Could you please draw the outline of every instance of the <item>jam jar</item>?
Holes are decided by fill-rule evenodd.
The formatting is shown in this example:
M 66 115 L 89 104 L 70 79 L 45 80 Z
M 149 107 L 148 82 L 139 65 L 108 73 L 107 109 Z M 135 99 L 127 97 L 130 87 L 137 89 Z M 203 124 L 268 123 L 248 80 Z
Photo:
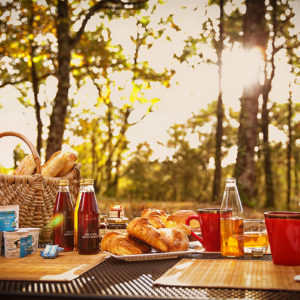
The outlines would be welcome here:
M 107 232 L 114 231 L 116 231 L 122 233 L 127 233 L 127 228 L 128 220 L 130 219 L 126 218 L 108 218 Z
M 99 241 L 100 243 L 103 237 L 107 232 L 107 215 L 100 215 L 99 220 Z

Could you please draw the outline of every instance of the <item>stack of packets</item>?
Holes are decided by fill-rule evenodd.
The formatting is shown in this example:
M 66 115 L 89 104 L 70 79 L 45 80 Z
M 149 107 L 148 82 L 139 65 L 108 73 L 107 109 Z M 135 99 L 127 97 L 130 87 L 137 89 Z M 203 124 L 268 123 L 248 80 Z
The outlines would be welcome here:
M 45 249 L 40 251 L 40 256 L 41 256 L 46 259 L 53 259 L 57 257 L 59 253 L 63 252 L 64 250 L 65 249 L 57 246 L 59 245 L 46 245 Z

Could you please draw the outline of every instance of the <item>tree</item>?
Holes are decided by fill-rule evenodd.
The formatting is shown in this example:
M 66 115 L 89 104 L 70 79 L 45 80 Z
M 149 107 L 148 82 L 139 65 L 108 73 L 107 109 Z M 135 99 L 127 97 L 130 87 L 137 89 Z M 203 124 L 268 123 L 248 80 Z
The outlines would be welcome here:
M 75 49 L 85 30 L 87 23 L 92 16 L 97 12 L 105 9 L 111 12 L 128 9 L 132 10 L 137 8 L 141 8 L 143 4 L 145 4 L 146 0 L 140 0 L 128 2 L 108 0 L 98 1 L 92 4 L 86 13 L 81 16 L 82 22 L 78 32 L 71 32 L 70 6 L 67 0 L 59 0 L 57 6 L 57 12 L 56 25 L 58 49 L 57 56 L 58 68 L 57 72 L 58 84 L 58 90 L 53 105 L 53 110 L 50 119 L 49 133 L 47 142 L 46 159 L 48 159 L 53 153 L 61 148 L 65 126 L 65 119 L 69 102 L 68 97 L 68 92 L 70 85 L 70 72 L 71 52 Z M 80 0 L 78 4 L 79 6 L 82 2 Z
M 243 201 L 248 204 L 255 205 L 256 187 L 255 147 L 257 146 L 258 126 L 257 116 L 258 110 L 258 98 L 261 91 L 259 81 L 259 69 L 257 69 L 257 73 L 253 83 L 250 85 L 244 87 L 241 99 L 241 107 L 239 123 L 238 142 L 238 151 L 235 172 L 235 176 L 237 179 L 239 190 Z M 244 18 L 244 28 L 243 43 L 244 49 L 250 51 L 257 48 L 263 53 L 265 52 L 267 39 L 267 35 L 265 18 L 266 8 L 264 2 L 260 0 L 246 0 L 246 12 Z
M 65 126 L 65 120 L 69 103 L 68 93 L 70 85 L 70 74 L 74 69 L 71 65 L 72 56 L 84 34 L 88 22 L 97 12 L 100 17 L 106 14 L 110 17 L 123 15 L 124 16 L 132 14 L 138 9 L 145 7 L 147 0 L 134 0 L 125 2 L 120 0 L 78 1 L 59 0 L 54 2 L 49 1 L 40 3 L 30 0 L 19 1 L 1 3 L 1 30 L 5 36 L 1 41 L 0 51 L 4 64 L 11 67 L 2 71 L 1 87 L 10 84 L 19 85 L 21 92 L 25 92 L 23 84 L 31 80 L 34 96 L 34 103 L 38 127 L 38 134 L 37 147 L 41 148 L 42 127 L 40 113 L 41 106 L 38 100 L 39 84 L 50 75 L 55 75 L 58 80 L 57 93 L 53 103 L 48 136 L 46 154 L 46 160 L 56 151 L 61 148 Z
M 215 165 L 211 199 L 214 201 L 221 199 L 220 198 L 222 171 L 221 165 L 223 153 L 222 152 L 223 127 L 224 109 L 223 105 L 222 78 L 222 56 L 224 48 L 225 33 L 224 30 L 224 0 L 215 0 L 209 2 L 209 5 L 218 5 L 220 12 L 218 23 L 219 21 L 219 32 L 216 31 L 214 27 L 215 20 L 209 17 L 203 22 L 202 31 L 199 38 L 190 37 L 186 40 L 186 44 L 181 55 L 176 57 L 181 63 L 186 62 L 189 57 L 198 56 L 201 62 L 209 63 L 209 64 L 213 63 L 217 65 L 218 69 L 218 79 L 219 91 L 217 105 L 215 113 L 217 120 L 215 134 L 215 150 L 214 159 Z M 201 44 L 209 42 L 216 53 L 216 59 L 208 57 L 201 49 Z
M 222 150 L 223 128 L 223 117 L 224 113 L 222 91 L 222 57 L 224 45 L 223 46 L 224 40 L 224 1 L 220 0 L 220 12 L 219 35 L 219 40 L 216 44 L 216 49 L 218 60 L 217 59 L 218 71 L 219 93 L 218 98 L 216 116 L 217 114 L 217 125 L 215 137 L 215 165 L 212 196 L 212 202 L 220 199 L 221 182 L 222 172 L 221 164 L 222 158 Z
M 41 118 L 41 110 L 42 106 L 38 98 L 40 84 L 42 83 L 47 76 L 53 73 L 51 70 L 52 65 L 47 63 L 49 60 L 49 45 L 38 43 L 38 36 L 50 30 L 51 19 L 51 15 L 47 12 L 43 6 L 38 6 L 36 2 L 27 0 L 20 2 L 16 1 L 10 2 L 1 2 L 0 7 L 1 14 L 0 21 L 0 26 L 3 38 L 0 43 L 0 55 L 1 63 L 6 67 L 1 69 L 1 74 L 0 87 L 4 87 L 8 85 L 13 85 L 20 91 L 21 95 L 19 101 L 26 106 L 34 106 L 37 124 L 37 138 L 36 147 L 39 155 L 42 147 L 42 138 L 43 128 Z M 32 88 L 34 101 L 32 103 L 27 94 L 30 89 L 29 86 Z
M 126 58 L 122 53 L 122 45 L 114 46 L 113 51 L 107 48 L 112 45 L 111 34 L 109 28 L 98 28 L 99 32 L 107 31 L 106 47 L 102 48 L 101 55 L 97 55 L 100 41 L 91 42 L 88 38 L 80 42 L 76 53 L 82 64 L 88 66 L 85 72 L 80 72 L 74 77 L 79 87 L 90 78 L 98 92 L 98 98 L 94 109 L 84 112 L 80 111 L 76 114 L 70 113 L 68 126 L 75 136 L 83 138 L 85 144 L 84 149 L 90 149 L 83 152 L 83 145 L 76 147 L 80 155 L 80 159 L 89 168 L 82 169 L 82 173 L 95 178 L 95 187 L 97 191 L 107 196 L 118 196 L 118 182 L 123 173 L 122 168 L 123 157 L 128 148 L 127 132 L 129 128 L 142 121 L 152 110 L 155 104 L 160 99 L 155 96 L 151 98 L 145 95 L 154 83 L 158 83 L 165 87 L 169 87 L 169 82 L 174 72 L 170 69 L 165 68 L 162 72 L 157 72 L 149 66 L 148 62 L 140 59 L 140 51 L 151 49 L 154 40 L 163 37 L 164 29 L 156 31 L 150 22 L 150 17 L 156 9 L 156 5 L 136 16 L 136 34 L 130 37 L 131 42 L 135 45 L 134 51 Z M 135 111 L 135 105 L 138 101 L 146 106 L 145 113 L 138 120 L 130 121 L 131 116 Z M 84 53 L 88 43 L 93 50 L 88 53 Z M 118 82 L 118 75 L 126 79 L 125 83 Z M 152 37 L 152 43 L 148 43 L 148 37 Z M 93 60 L 93 64 L 89 66 L 89 60 Z M 92 153 L 91 157 L 86 153 Z M 80 126 L 75 125 L 79 122 Z

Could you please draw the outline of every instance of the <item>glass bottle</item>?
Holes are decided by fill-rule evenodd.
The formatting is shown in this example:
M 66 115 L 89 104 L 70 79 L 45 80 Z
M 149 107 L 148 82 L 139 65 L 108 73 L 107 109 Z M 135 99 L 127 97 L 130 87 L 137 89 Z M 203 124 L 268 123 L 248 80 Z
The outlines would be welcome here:
M 74 249 L 77 250 L 78 230 L 78 211 L 81 197 L 83 188 L 84 187 L 83 182 L 83 180 L 80 180 L 80 186 L 78 195 L 75 206 L 74 215 Z
M 100 215 L 99 220 L 99 241 L 100 243 L 103 237 L 107 232 L 107 216 L 105 215 Z
M 95 181 L 92 179 L 83 179 L 83 187 L 79 205 L 78 210 L 78 236 L 77 247 L 79 254 L 95 254 L 99 252 L 99 213 L 98 206 L 95 194 L 93 185 Z
M 243 209 L 239 195 L 237 187 L 235 178 L 227 178 L 221 206 L 220 219 L 220 228 L 221 250 L 221 255 L 225 256 L 236 257 L 241 257 L 244 253 L 244 248 L 243 225 Z
M 52 220 L 53 228 L 53 240 L 54 244 L 60 247 L 64 248 L 64 251 L 72 251 L 74 247 L 74 211 L 68 186 L 68 180 L 60 180 L 57 194 L 53 211 L 53 222 Z

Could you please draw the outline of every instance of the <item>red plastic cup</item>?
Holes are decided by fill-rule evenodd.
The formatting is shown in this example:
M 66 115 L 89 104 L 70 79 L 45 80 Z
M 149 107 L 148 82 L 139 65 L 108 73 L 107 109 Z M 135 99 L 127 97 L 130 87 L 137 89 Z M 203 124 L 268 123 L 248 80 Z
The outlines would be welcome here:
M 191 233 L 193 237 L 200 241 L 206 251 L 220 252 L 220 209 L 212 208 L 205 209 L 197 209 L 198 215 L 193 215 L 187 218 L 186 225 L 188 225 L 193 218 L 199 221 L 202 235 L 202 237 L 198 236 L 197 234 L 192 231 Z
M 300 212 L 286 212 L 282 211 L 274 212 L 270 211 L 264 213 L 265 220 L 268 236 L 272 257 L 273 262 L 274 264 L 291 266 L 300 265 Z

